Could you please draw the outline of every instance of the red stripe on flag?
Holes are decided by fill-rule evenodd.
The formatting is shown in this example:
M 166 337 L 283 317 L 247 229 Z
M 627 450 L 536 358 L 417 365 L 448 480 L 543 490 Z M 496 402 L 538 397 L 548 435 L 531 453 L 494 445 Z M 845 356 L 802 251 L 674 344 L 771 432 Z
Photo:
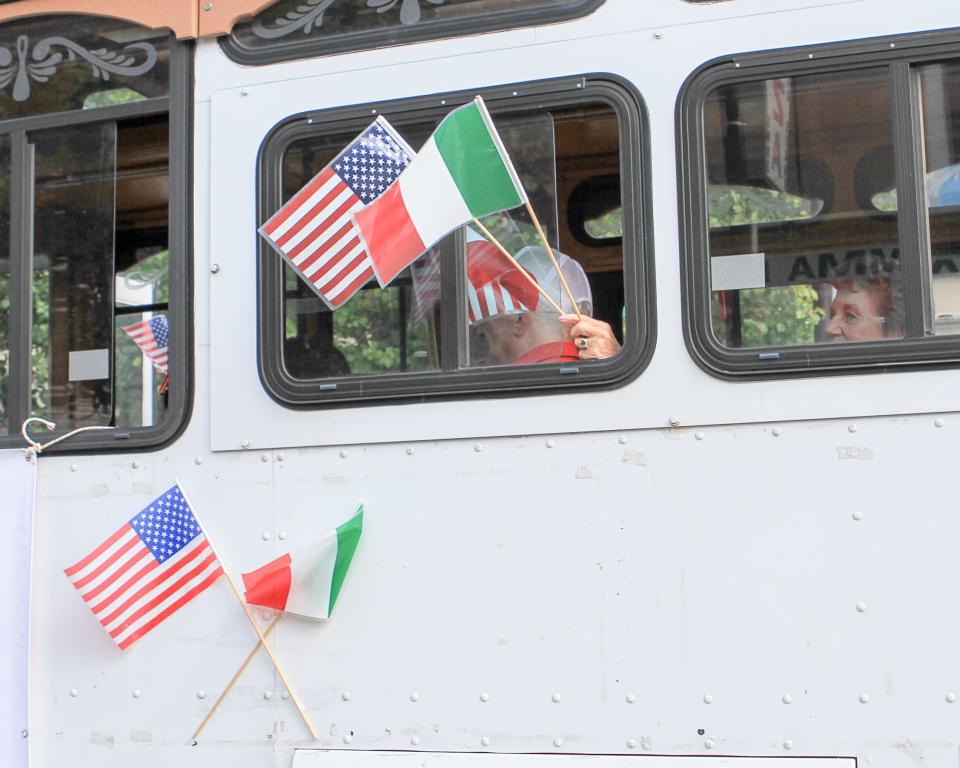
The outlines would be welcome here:
M 143 544 L 142 549 L 134 554 L 131 558 L 94 589 L 82 595 L 83 599 L 88 602 L 92 600 L 113 584 L 140 560 L 149 553 L 149 549 Z
M 132 530 L 128 524 L 125 524 L 89 554 L 80 561 L 72 566 L 68 567 L 64 572 L 69 577 L 82 570 L 111 546 L 128 530 Z
M 210 563 L 215 562 L 217 557 L 211 551 L 210 554 L 194 568 L 183 575 L 146 604 L 142 606 L 127 618 L 120 626 L 109 632 L 110 636 L 115 638 L 131 626 L 135 621 L 151 611 L 192 579 L 204 571 Z M 101 622 L 106 626 L 109 622 L 105 620 Z M 168 578 L 170 574 L 164 574 L 164 579 Z
M 104 598 L 101 602 L 94 606 L 91 606 L 91 610 L 96 614 L 100 613 L 112 602 L 119 596 L 123 594 L 131 587 L 142 579 L 153 570 L 159 566 L 159 561 L 152 557 L 150 561 L 109 595 Z
M 169 579 L 198 556 L 209 549 L 205 541 L 202 546 L 198 546 L 181 560 L 165 570 L 156 577 L 142 587 L 119 606 L 109 615 L 101 619 L 101 623 L 105 626 L 109 625 L 129 607 L 146 594 Z
M 348 188 L 343 181 L 339 181 L 327 194 L 302 216 L 300 220 L 279 238 L 275 241 L 282 248 L 302 230 L 310 224 L 315 223 L 319 214 L 339 195 Z M 355 195 L 350 191 L 348 201 L 355 200 Z M 313 236 L 308 234 L 308 238 Z
M 350 298 L 358 290 L 362 287 L 369 281 L 375 277 L 374 273 L 372 268 L 367 268 L 361 275 L 348 286 L 339 293 L 335 299 L 331 299 L 331 303 L 335 309 L 340 306 Z
M 382 285 L 387 285 L 409 264 L 425 251 L 427 246 L 423 243 L 408 214 L 399 183 L 394 183 L 384 194 L 373 203 L 354 214 L 358 226 L 362 232 L 369 256 L 373 262 Z
M 354 228 L 352 222 L 348 221 L 332 234 L 324 245 L 318 248 L 296 267 L 305 274 L 314 263 L 326 255 L 334 244 L 338 242 L 343 237 L 348 235 Z
M 87 575 L 75 581 L 74 586 L 79 590 L 102 573 L 122 556 L 139 543 L 141 543 L 139 536 L 133 536 L 130 539 Z
M 290 260 L 294 260 L 332 227 L 337 225 L 341 220 L 357 202 L 357 197 L 352 196 L 344 201 L 337 209 L 324 219 L 323 223 L 318 227 L 286 254 Z M 340 225 L 340 229 L 313 253 L 306 260 L 314 260 L 325 252 L 330 244 L 336 241 L 338 235 L 347 227 L 353 226 L 349 219 Z M 299 268 L 304 269 L 303 264 L 299 264 Z
M 173 613 L 210 586 L 223 574 L 223 568 L 218 568 L 211 575 L 180 598 L 159 614 L 118 644 L 120 649 L 124 650 L 135 641 L 147 633 Z
M 333 175 L 333 169 L 329 167 L 321 172 L 282 207 L 278 213 L 284 215 L 276 215 L 265 225 L 264 230 L 269 235 L 282 225 L 297 208 L 301 205 Z
M 310 277 L 311 282 L 318 287 L 322 285 L 326 287 L 328 283 L 336 279 L 337 275 L 348 272 L 350 268 L 357 266 L 358 260 L 366 259 L 366 254 L 363 250 L 346 263 L 345 259 L 349 253 L 360 245 L 360 241 L 357 236 L 353 236 L 325 265 Z

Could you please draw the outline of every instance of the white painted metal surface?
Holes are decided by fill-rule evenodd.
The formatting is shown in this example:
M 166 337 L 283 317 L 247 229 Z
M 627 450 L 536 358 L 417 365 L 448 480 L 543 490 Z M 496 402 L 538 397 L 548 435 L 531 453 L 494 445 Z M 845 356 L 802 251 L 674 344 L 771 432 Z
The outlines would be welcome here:
M 688 356 L 681 334 L 674 112 L 679 86 L 696 66 L 723 53 L 948 27 L 960 21 L 953 0 L 913 2 L 908 15 L 894 0 L 835 2 L 748 0 L 694 7 L 675 0 L 610 0 L 593 15 L 570 23 L 261 67 L 233 65 L 214 42 L 197 46 L 195 135 L 195 397 L 191 423 L 172 446 L 147 454 L 40 458 L 34 581 L 31 757 L 33 766 L 314 766 L 386 761 L 477 768 L 493 763 L 610 766 L 770 768 L 775 758 L 829 756 L 844 760 L 789 762 L 790 768 L 955 766 L 960 745 L 960 669 L 956 555 L 960 529 L 952 486 L 960 426 L 960 373 L 948 371 L 732 384 L 707 377 Z M 604 393 L 316 411 L 286 411 L 265 394 L 255 372 L 255 160 L 263 136 L 285 115 L 309 109 L 595 71 L 616 73 L 634 83 L 650 111 L 658 331 L 657 349 L 648 370 L 630 386 Z M 264 656 L 258 656 L 195 747 L 189 736 L 256 639 L 226 585 L 220 583 L 124 654 L 114 648 L 61 571 L 178 476 L 183 482 L 231 571 L 250 568 L 339 523 L 363 501 L 366 528 L 331 623 L 282 621 L 274 645 L 322 737 L 313 743 Z M 432 752 L 608 756 L 601 759 L 427 755 Z M 407 756 L 347 755 L 346 751 L 413 750 Z M 704 760 L 711 755 L 759 756 L 767 760 Z

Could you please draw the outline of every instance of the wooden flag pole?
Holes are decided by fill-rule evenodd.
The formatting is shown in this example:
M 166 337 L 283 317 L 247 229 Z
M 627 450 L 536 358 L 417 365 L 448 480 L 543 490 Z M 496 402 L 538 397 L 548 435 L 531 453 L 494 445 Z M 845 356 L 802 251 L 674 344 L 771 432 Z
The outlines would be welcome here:
M 583 316 L 579 309 L 578 305 L 556 259 L 552 249 L 545 235 L 540 223 L 532 206 L 528 200 L 526 203 L 527 210 L 530 215 L 539 236 L 542 241 L 551 260 L 555 268 L 565 291 L 578 318 L 582 320 Z
M 519 263 L 504 247 L 486 227 L 476 218 L 473 218 L 473 223 L 481 232 L 510 262 L 523 276 L 532 285 L 537 288 L 539 292 L 556 310 L 560 314 L 564 314 L 563 310 L 557 303 L 545 290 Z
M 189 499 L 183 489 L 182 485 L 177 481 L 181 493 L 193 512 L 194 517 L 197 523 L 219 563 L 226 579 L 234 593 L 244 612 L 269 657 L 314 740 L 318 740 L 318 735 L 295 691 L 288 681 L 283 669 L 266 640 L 264 635 L 256 621 L 247 608 L 246 603 L 216 550 L 205 528 L 199 518 L 196 508 Z
M 214 714 L 217 711 L 227 695 L 234 686 L 260 648 L 262 643 L 259 639 L 256 644 L 213 705 L 195 731 L 192 738 L 195 743 L 200 734 Z M 283 613 L 278 613 L 263 632 L 264 638 L 268 637 L 283 616 Z

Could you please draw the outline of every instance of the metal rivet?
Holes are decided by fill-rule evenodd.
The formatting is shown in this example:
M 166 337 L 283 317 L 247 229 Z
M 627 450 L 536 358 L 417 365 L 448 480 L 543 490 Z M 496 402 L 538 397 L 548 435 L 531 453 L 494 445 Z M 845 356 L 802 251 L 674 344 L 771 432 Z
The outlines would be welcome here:
M 413 736 L 410 740 L 411 745 L 416 746 L 420 744 L 420 738 L 417 736 Z
M 242 96 L 246 96 L 250 94 L 249 88 L 242 88 L 240 92 Z
M 941 417 L 937 417 L 934 421 L 934 425 L 938 428 L 942 428 L 945 424 L 945 420 Z
M 772 431 L 772 435 L 775 437 L 778 437 L 782 435 L 782 429 L 779 427 L 774 427 Z
M 205 11 L 209 11 L 213 9 L 213 3 L 209 2 L 205 3 L 204 8 Z
M 132 696 L 135 698 L 140 698 L 142 692 L 138 689 L 134 689 L 132 692 Z
M 706 704 L 712 704 L 713 702 L 713 696 L 710 694 L 705 694 L 703 697 L 703 702 Z
M 680 417 L 678 416 L 670 416 L 669 421 L 670 425 L 674 427 L 678 426 L 681 422 Z
M 272 691 L 267 690 L 269 691 L 264 691 L 263 696 L 264 700 L 269 700 L 271 699 L 273 695 Z
M 555 443 L 553 439 L 547 439 L 545 442 L 545 447 L 549 449 L 554 447 Z
M 349 453 L 345 450 L 340 450 L 339 453 L 339 457 L 343 459 L 347 458 L 348 454 Z
M 623 445 L 627 444 L 628 440 L 627 436 L 625 435 L 619 435 L 618 440 L 619 444 Z
M 268 454 L 262 454 L 261 456 L 261 460 L 264 464 L 265 463 L 269 462 L 270 458 Z
M 277 454 L 276 458 L 278 462 L 282 462 L 285 460 L 285 456 L 282 452 Z
M 491 742 L 490 738 L 486 736 L 482 736 L 480 741 L 481 745 L 485 747 L 489 746 Z
M 863 517 L 863 513 L 859 510 L 855 510 L 852 514 L 852 517 L 854 521 L 861 521 Z
M 278 531 L 278 539 L 281 540 L 286 540 L 288 534 L 284 531 L 280 531 L 279 533 Z
M 517 91 L 513 91 L 512 94 L 512 96 L 517 96 L 518 94 L 518 92 Z
M 78 465 L 74 463 L 70 465 L 70 468 L 71 472 L 75 472 L 79 469 Z
M 554 703 L 559 703 L 561 700 L 561 695 L 558 693 L 554 693 L 551 698 Z
M 659 31 L 655 31 L 653 37 L 658 40 L 663 39 L 663 32 Z
M 196 457 L 194 461 L 196 465 L 202 465 L 204 460 L 203 461 L 203 457 L 199 456 L 197 457 Z
M 889 46 L 891 49 L 895 48 L 895 43 L 890 43 Z
M 286 689 L 281 692 L 281 699 L 284 700 L 288 700 L 289 698 L 289 693 Z
M 794 745 L 792 740 L 785 740 L 783 743 L 783 748 L 786 750 L 792 750 Z
M 784 694 L 782 698 L 782 702 L 787 705 L 791 704 L 793 700 L 791 695 L 789 694 Z
M 269 532 L 265 531 L 261 533 L 261 537 L 263 541 L 269 541 L 271 535 Z
M 712 739 L 707 739 L 704 743 L 705 748 L 708 749 L 713 749 L 715 745 L 715 741 Z
M 341 696 L 342 700 L 346 702 L 351 700 L 352 698 L 352 694 L 348 691 L 344 691 Z
M 439 103 L 442 105 L 446 105 L 447 101 L 444 99 Z
M 488 702 L 489 700 L 489 694 L 485 692 L 484 692 L 479 695 L 480 702 Z
M 945 696 L 945 701 L 948 703 L 954 703 L 958 700 L 956 694 L 952 692 L 948 692 Z
M 865 704 L 869 703 L 870 699 L 870 698 L 869 694 L 865 693 L 861 693 L 859 697 L 859 701 L 864 704 Z
M 29 733 L 27 729 L 22 729 L 21 732 L 21 736 L 26 739 L 29 735 Z
M 376 114 L 377 112 L 377 110 L 376 109 L 372 109 L 371 112 L 371 114 Z
M 206 698 L 207 693 L 203 690 L 198 690 L 197 693 L 197 698 L 202 699 Z
M 352 736 L 349 734 L 345 734 L 342 739 L 344 744 L 350 744 L 352 741 Z
M 856 606 L 856 610 L 861 613 L 865 612 L 867 610 L 867 606 L 866 603 L 862 602 L 858 602 Z
M 72 697 L 77 697 L 78 695 L 78 690 L 74 688 L 73 688 L 69 690 L 69 695 Z
M 648 737 L 641 737 L 641 748 L 645 750 L 652 750 L 652 740 Z
M 135 461 L 134 460 L 131 464 L 131 467 L 134 469 L 138 469 L 140 465 L 139 466 L 139 462 Z
M 740 63 L 738 62 L 737 61 L 734 65 L 735 68 L 740 68 Z
M 626 744 L 629 749 L 635 749 L 637 745 L 637 744 L 636 740 L 631 738 L 627 740 Z
M 408 456 L 410 456 L 414 455 L 415 451 L 416 450 L 412 447 L 407 447 L 405 451 Z
M 558 737 L 553 740 L 553 745 L 558 748 L 563 746 L 563 742 L 562 738 Z
M 415 703 L 419 701 L 420 698 L 418 692 L 414 692 L 410 694 L 410 701 Z
M 700 441 L 704 440 L 705 436 L 705 434 L 701 431 L 697 431 L 695 434 L 695 439 L 699 441 Z
M 482 452 L 484 446 L 480 443 L 475 443 L 472 449 L 476 452 Z
M 626 702 L 630 704 L 632 704 L 636 702 L 636 695 L 632 693 L 628 693 L 626 697 Z
M 241 440 L 240 444 L 242 448 L 248 448 L 250 445 L 250 440 L 245 438 Z
M 848 425 L 848 432 L 852 433 L 856 433 L 858 430 L 858 426 L 856 423 L 852 423 Z
M 210 272 L 213 274 L 218 274 L 220 271 L 220 265 L 217 263 L 212 263 L 210 266 Z
M 814 58 L 814 54 L 811 53 L 810 55 L 809 53 L 807 58 L 811 60 Z

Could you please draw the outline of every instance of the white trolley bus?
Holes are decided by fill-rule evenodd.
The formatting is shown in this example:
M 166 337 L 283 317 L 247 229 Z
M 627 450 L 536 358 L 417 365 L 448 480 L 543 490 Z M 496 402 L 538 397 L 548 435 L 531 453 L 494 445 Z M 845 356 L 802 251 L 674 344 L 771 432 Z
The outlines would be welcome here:
M 403 768 L 777 768 L 952 768 L 960 755 L 960 505 L 952 486 L 960 441 L 960 15 L 956 0 L 247 0 L 179 1 L 19 0 L 0 4 L 0 447 L 22 454 L 21 424 L 35 416 L 57 423 L 55 432 L 26 428 L 37 443 L 90 426 L 33 456 L 35 503 L 6 503 L 9 535 L 32 528 L 32 557 L 8 561 L 8 591 L 21 607 L 9 617 L 4 748 L 10 765 Z M 581 308 L 608 325 L 622 349 L 606 359 L 497 359 L 470 302 L 469 233 L 457 230 L 384 289 L 374 280 L 334 311 L 260 237 L 257 229 L 377 116 L 384 116 L 416 151 L 449 111 L 482 95 L 554 248 L 576 263 L 590 290 Z M 268 640 L 291 688 L 258 652 L 208 720 L 218 697 L 258 639 L 224 579 L 123 651 L 100 626 L 63 571 L 179 479 L 232 579 L 287 552 L 302 552 L 364 505 L 364 531 L 329 622 L 284 618 Z M 535 242 L 523 212 L 491 218 L 514 254 Z M 129 330 L 147 322 L 164 357 L 143 353 Z M 274 614 L 258 608 L 251 614 L 264 629 Z

